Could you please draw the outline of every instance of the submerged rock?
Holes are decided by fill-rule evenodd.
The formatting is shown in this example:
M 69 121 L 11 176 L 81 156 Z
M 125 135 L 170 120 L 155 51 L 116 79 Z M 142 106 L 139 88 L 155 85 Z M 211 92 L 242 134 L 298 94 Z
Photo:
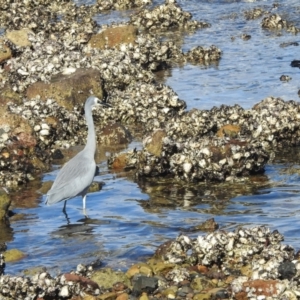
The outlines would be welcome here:
M 11 203 L 10 197 L 9 196 L 6 191 L 2 190 L 0 190 L 0 228 L 1 226 L 1 222 L 3 222 L 8 216 L 8 210 Z M 0 250 L 1 252 L 1 248 Z

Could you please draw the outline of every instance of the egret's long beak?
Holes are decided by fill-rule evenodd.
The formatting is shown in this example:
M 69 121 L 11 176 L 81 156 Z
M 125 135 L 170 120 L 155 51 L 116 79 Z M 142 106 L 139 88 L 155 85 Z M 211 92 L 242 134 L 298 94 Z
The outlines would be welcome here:
M 111 105 L 107 103 L 102 101 L 98 98 L 95 99 L 95 104 L 97 105 L 101 105 L 107 107 L 111 107 Z
M 110 104 L 102 101 L 101 101 L 97 103 L 105 107 L 112 107 Z

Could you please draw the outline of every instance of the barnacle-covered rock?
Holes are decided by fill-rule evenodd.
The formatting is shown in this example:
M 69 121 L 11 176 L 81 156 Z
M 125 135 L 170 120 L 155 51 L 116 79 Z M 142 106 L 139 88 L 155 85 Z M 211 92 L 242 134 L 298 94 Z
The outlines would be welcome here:
M 28 35 L 33 46 L 24 48 L 21 54 L 16 57 L 11 58 L 7 63 L 7 68 L 9 68 L 8 79 L 8 83 L 12 85 L 12 89 L 17 92 L 22 92 L 26 90 L 28 86 L 38 81 L 44 82 L 48 82 L 58 74 L 70 75 L 78 69 L 98 69 L 101 73 L 101 77 L 104 81 L 105 87 L 107 90 L 115 88 L 123 88 L 132 82 L 138 80 L 142 80 L 145 82 L 149 82 L 153 81 L 153 74 L 145 70 L 145 66 L 150 65 L 149 60 L 153 60 L 154 56 L 146 55 L 146 61 L 141 60 L 140 64 L 132 65 L 132 58 L 125 52 L 118 49 L 108 49 L 104 50 L 92 49 L 88 46 L 84 47 L 77 42 L 74 37 L 68 37 L 60 36 L 60 39 L 56 38 L 52 39 L 47 37 L 44 31 L 34 35 Z M 155 69 L 164 57 L 159 51 L 155 55 L 160 58 L 154 59 Z M 152 53 L 158 49 L 155 47 Z M 150 50 L 146 50 L 148 54 Z
M 175 0 L 167 0 L 165 3 L 155 7 L 151 10 L 146 9 L 136 14 L 131 16 L 130 22 L 137 27 L 146 29 L 150 31 L 164 30 L 172 28 L 182 28 L 190 30 L 190 29 L 194 29 L 210 27 L 209 23 L 192 20 L 192 16 L 189 12 L 184 12 Z
M 69 147 L 78 144 L 84 144 L 85 139 L 87 134 L 86 129 L 86 123 L 84 118 L 82 117 L 83 113 L 83 109 L 82 105 L 74 106 L 71 112 L 60 105 L 52 99 L 48 99 L 44 101 L 37 98 L 24 101 L 23 105 L 18 105 L 11 103 L 8 104 L 8 108 L 11 113 L 19 115 L 26 119 L 34 131 L 39 148 L 44 150 L 49 149 L 54 146 L 58 147 Z
M 102 117 L 104 121 L 114 121 L 118 120 L 124 124 L 133 125 L 142 124 L 142 132 L 146 131 L 151 132 L 152 130 L 160 128 L 164 124 L 174 115 L 183 111 L 186 106 L 185 102 L 181 100 L 173 90 L 167 86 L 161 84 L 157 85 L 136 82 L 136 83 L 131 84 L 123 91 L 115 89 L 108 96 L 108 102 L 113 107 L 107 109 Z
M 81 296 L 85 294 L 96 296 L 100 293 L 100 289 L 97 283 L 88 278 L 93 270 L 92 266 L 77 265 L 76 272 L 61 274 L 53 278 L 46 270 L 35 274 L 31 278 L 27 277 L 4 275 L 0 276 L 0 295 L 1 299 L 31 299 L 42 298 L 53 299 Z
M 300 104 L 294 101 L 285 101 L 280 98 L 268 97 L 255 105 L 248 116 L 247 120 L 243 120 L 242 134 L 248 135 L 250 134 L 254 138 L 260 141 L 264 148 L 288 146 L 294 146 L 299 144 L 300 130 L 299 122 L 300 116 Z
M 150 0 L 118 0 L 114 1 L 104 0 L 97 0 L 97 2 L 95 6 L 99 11 L 112 10 L 112 9 L 121 10 L 130 9 L 138 7 L 142 7 L 152 3 L 152 1 Z
M 120 49 L 122 51 L 128 52 L 132 62 L 135 64 L 141 65 L 144 68 L 151 71 L 155 71 L 166 67 L 172 63 L 170 62 L 178 62 L 183 61 L 184 57 L 182 50 L 178 48 L 174 42 L 170 41 L 160 41 L 152 35 L 148 34 L 140 34 L 135 40 L 134 44 L 124 45 L 121 46 Z
M 206 64 L 219 61 L 221 59 L 221 55 L 222 53 L 220 49 L 213 45 L 208 48 L 207 48 L 200 46 L 194 48 L 185 53 L 185 58 L 186 58 L 188 62 L 196 64 L 199 63 Z
M 295 34 L 299 32 L 300 30 L 300 29 L 284 19 L 278 14 L 273 14 L 268 16 L 263 19 L 261 24 L 262 28 L 268 29 L 272 29 L 279 30 L 284 29 L 288 32 L 294 33 Z
M 165 139 L 165 143 L 162 156 L 156 159 L 148 153 L 142 156 L 146 163 L 142 159 L 141 163 L 151 167 L 152 172 L 159 174 L 160 171 L 173 174 L 178 179 L 197 181 L 207 180 L 218 181 L 229 180 L 234 177 L 245 176 L 254 173 L 263 171 L 265 165 L 270 156 L 262 149 L 261 145 L 253 140 L 233 140 L 204 138 L 202 139 L 192 139 L 184 143 L 179 143 L 173 142 L 169 139 Z M 143 168 L 139 167 L 137 172 L 140 176 L 145 175 Z
M 245 15 L 246 20 L 253 20 L 258 18 L 262 16 L 268 12 L 265 11 L 261 8 L 254 8 L 250 10 L 244 12 L 244 17 Z
M 203 236 L 192 239 L 185 235 L 180 235 L 174 240 L 165 243 L 158 247 L 155 256 L 162 260 L 167 264 L 176 264 L 179 266 L 175 270 L 169 271 L 167 276 L 174 280 L 177 278 L 188 279 L 190 275 L 186 270 L 182 268 L 182 264 L 196 266 L 200 270 L 201 266 L 206 269 L 205 273 L 207 277 L 212 278 L 224 279 L 229 276 L 233 279 L 227 288 L 232 289 L 233 295 L 243 292 L 250 296 L 255 295 L 256 290 L 246 288 L 248 286 L 261 285 L 262 289 L 259 291 L 259 295 L 266 295 L 270 292 L 277 296 L 285 292 L 284 286 L 294 292 L 297 290 L 297 279 L 291 285 L 285 285 L 281 274 L 283 269 L 283 263 L 288 264 L 293 270 L 293 276 L 298 276 L 296 270 L 299 263 L 295 259 L 294 249 L 290 246 L 281 244 L 284 236 L 275 229 L 272 233 L 269 228 L 262 226 L 249 228 L 238 228 L 232 232 L 227 232 L 223 230 L 215 231 Z M 271 291 L 266 287 L 272 281 L 276 289 Z M 242 276 L 238 274 L 247 268 L 247 275 Z M 265 287 L 261 284 L 265 281 Z
M 284 101 L 279 98 L 268 97 L 247 111 L 238 105 L 230 106 L 223 105 L 207 110 L 200 110 L 194 109 L 188 112 L 180 110 L 173 117 L 165 119 L 160 118 L 161 112 L 166 112 L 166 107 L 158 114 L 153 115 L 153 110 L 147 111 L 147 115 L 143 115 L 143 109 L 132 110 L 132 103 L 121 118 L 129 122 L 143 122 L 151 130 L 158 129 L 164 127 L 165 135 L 162 150 L 159 156 L 152 154 L 147 147 L 135 153 L 136 168 L 138 176 L 153 176 L 169 174 L 179 179 L 201 181 L 206 179 L 219 181 L 230 180 L 237 177 L 263 171 L 268 160 L 273 157 L 272 149 L 288 145 L 298 145 L 300 134 L 299 120 L 300 116 L 300 105 L 294 101 Z M 145 140 L 146 144 L 151 140 L 152 132 Z M 111 157 L 111 165 L 115 157 Z M 225 129 L 231 127 L 231 131 Z M 127 119 L 128 114 L 132 115 Z M 130 96 L 135 94 L 131 92 Z
M 49 158 L 46 152 L 42 152 L 37 145 L 37 140 L 33 130 L 28 122 L 19 114 L 11 114 L 7 109 L 7 104 L 12 99 L 3 95 L 0 100 L 3 105 L 1 106 L 0 111 L 2 117 L 0 121 L 0 161 L 1 165 L 0 176 L 0 183 L 5 185 L 7 187 L 17 186 L 20 184 L 25 183 L 32 179 L 34 174 L 48 170 L 49 166 L 48 167 Z

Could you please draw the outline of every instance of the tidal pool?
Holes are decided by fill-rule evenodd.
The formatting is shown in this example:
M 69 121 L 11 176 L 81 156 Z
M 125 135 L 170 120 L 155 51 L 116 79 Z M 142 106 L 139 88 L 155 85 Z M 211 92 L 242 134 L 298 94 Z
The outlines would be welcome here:
M 265 225 L 278 230 L 285 236 L 285 242 L 299 249 L 300 201 L 299 164 L 300 150 L 294 147 L 278 154 L 275 159 L 266 166 L 265 173 L 251 178 L 245 182 L 233 184 L 222 184 L 202 183 L 197 185 L 169 182 L 163 179 L 137 182 L 132 173 L 113 173 L 107 169 L 105 157 L 101 157 L 98 161 L 100 172 L 94 180 L 103 183 L 103 190 L 87 195 L 88 220 L 82 215 L 82 200 L 79 197 L 68 202 L 67 209 L 69 225 L 62 211 L 63 202 L 49 207 L 44 204 L 45 196 L 37 193 L 40 183 L 32 183 L 21 193 L 13 196 L 13 211 L 17 216 L 22 214 L 22 218 L 12 218 L 11 224 L 0 241 L 6 241 L 9 249 L 18 248 L 26 254 L 26 258 L 14 263 L 7 263 L 6 274 L 16 274 L 37 266 L 45 266 L 53 274 L 74 269 L 78 263 L 88 263 L 96 261 L 100 264 L 120 269 L 126 269 L 130 264 L 153 254 L 157 246 L 185 231 L 190 237 L 206 233 L 190 231 L 190 229 L 213 217 L 222 229 L 233 230 L 239 226 Z M 214 44 L 224 52 L 222 58 L 218 64 L 206 66 L 188 64 L 182 67 L 176 67 L 161 73 L 158 80 L 172 87 L 182 100 L 186 100 L 188 108 L 208 109 L 223 104 L 238 104 L 245 108 L 250 108 L 256 103 L 268 96 L 281 97 L 285 100 L 298 100 L 300 69 L 289 66 L 292 59 L 300 59 L 298 46 L 280 47 L 281 42 L 299 42 L 299 37 L 285 32 L 270 32 L 262 29 L 260 25 L 261 19 L 246 22 L 243 11 L 259 6 L 266 9 L 272 9 L 273 1 L 216 1 L 183 0 L 178 2 L 184 10 L 190 11 L 196 20 L 204 20 L 212 24 L 211 28 L 197 31 L 192 34 L 179 33 L 172 36 L 184 51 L 199 45 L 207 47 Z M 300 27 L 299 7 L 298 0 L 287 0 L 274 10 Z M 113 12 L 112 15 L 97 15 L 96 20 L 119 21 L 128 18 L 127 12 Z M 43 175 L 42 181 L 54 180 L 59 167 L 55 165 L 52 172 Z M 283 73 L 293 78 L 288 83 L 278 80 Z M 244 41 L 240 37 L 243 33 L 251 35 L 251 39 Z M 128 147 L 140 147 L 140 142 L 136 141 Z

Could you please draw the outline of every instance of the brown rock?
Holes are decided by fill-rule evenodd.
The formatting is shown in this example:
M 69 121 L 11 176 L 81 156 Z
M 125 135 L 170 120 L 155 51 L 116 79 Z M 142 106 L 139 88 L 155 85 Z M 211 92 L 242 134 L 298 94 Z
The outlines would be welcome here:
M 214 218 L 210 218 L 212 219 L 209 219 L 200 224 L 190 228 L 189 231 L 200 231 L 198 230 L 205 231 L 214 231 L 218 229 L 219 227 L 219 225 L 215 222 Z
M 28 39 L 28 34 L 30 33 L 34 33 L 29 29 L 25 28 L 20 30 L 7 31 L 6 34 L 6 38 L 16 45 L 16 46 L 23 47 L 31 46 L 31 42 Z
M 0 95 L 0 113 L 1 117 L 0 122 L 0 133 L 3 140 L 4 144 L 0 150 L 0 157 L 2 161 L 2 169 L 4 176 L 1 180 L 8 186 L 16 186 L 21 183 L 24 183 L 33 178 L 31 174 L 41 170 L 46 171 L 50 167 L 41 160 L 41 156 L 45 157 L 47 153 L 40 153 L 36 151 L 37 140 L 36 139 L 33 131 L 27 120 L 26 120 L 20 115 L 10 113 L 7 109 L 7 103 L 11 101 L 18 103 L 18 96 L 14 100 L 14 95 L 9 95 L 7 93 Z
M 127 154 L 125 153 L 121 153 L 120 155 L 116 157 L 110 166 L 113 169 L 117 170 L 125 168 L 127 164 Z
M 53 183 L 52 181 L 47 181 L 42 183 L 42 187 L 38 190 L 39 193 L 46 194 L 50 189 Z
M 129 295 L 127 293 L 123 293 L 119 295 L 116 299 L 117 300 L 128 300 L 129 299 Z
M 253 295 L 260 296 L 258 295 L 263 295 L 266 297 L 274 297 L 278 296 L 279 292 L 278 287 L 279 280 L 264 280 L 258 279 L 256 280 L 250 280 L 246 282 L 243 283 L 243 291 L 247 292 L 248 290 L 252 290 Z
M 160 129 L 159 129 L 155 131 L 154 132 L 151 137 L 148 137 L 145 146 L 146 150 L 150 153 L 158 157 L 160 157 L 162 151 L 163 145 L 163 138 L 166 137 L 166 133 L 164 130 Z
M 138 263 L 136 264 L 135 264 L 128 269 L 126 273 L 126 276 L 131 279 L 134 275 L 138 273 L 143 274 L 147 276 L 153 276 L 153 272 L 151 267 L 148 264 L 144 263 Z
M 78 283 L 83 287 L 91 286 L 94 289 L 99 289 L 99 287 L 97 283 L 90 279 L 79 275 L 69 273 L 65 273 L 64 276 L 67 281 L 71 281 L 77 283 Z
M 49 98 L 52 98 L 56 100 L 60 106 L 67 108 L 69 110 L 73 110 L 75 105 L 82 105 L 90 94 L 91 89 L 96 96 L 100 99 L 104 98 L 103 97 L 103 93 L 101 75 L 99 71 L 94 69 L 77 69 L 73 74 L 69 75 L 64 75 L 60 74 L 52 78 L 51 83 L 37 82 L 28 87 L 26 93 L 26 98 L 31 99 L 40 96 L 43 101 Z
M 206 274 L 208 272 L 208 268 L 206 266 L 202 265 L 197 265 L 197 269 L 199 273 L 204 274 Z
M 95 35 L 91 37 L 91 38 L 88 44 L 93 48 L 96 48 L 103 49 L 107 46 L 111 48 L 121 44 L 133 43 L 135 41 L 137 34 L 137 28 L 132 25 L 121 25 L 123 26 L 119 26 L 106 29 Z
M 12 53 L 10 49 L 6 44 L 5 46 L 3 39 L 0 39 L 0 63 L 1 63 L 6 60 L 12 57 Z
M 113 285 L 112 290 L 115 292 L 119 294 L 127 290 L 129 288 L 122 282 L 117 282 Z
M 32 136 L 32 130 L 28 122 L 20 116 L 15 114 L 12 114 L 7 111 L 7 103 L 13 100 L 5 95 L 1 94 L 0 97 L 0 116 L 1 114 L 0 123 L 0 129 L 3 128 L 9 128 L 9 131 L 11 135 L 17 135 L 21 133 L 24 133 L 29 135 Z M 24 141 L 25 137 L 21 136 L 22 141 Z M 8 130 L 4 130 L 5 132 Z M 32 139 L 31 142 L 29 143 L 32 143 Z M 27 138 L 28 140 L 28 135 Z
M 103 300 L 115 300 L 117 296 L 118 295 L 114 292 L 108 292 L 103 294 L 99 296 L 98 295 L 98 299 Z
M 240 126 L 238 125 L 236 125 L 228 124 L 223 126 L 218 130 L 217 135 L 218 137 L 222 137 L 227 136 L 232 138 L 236 138 L 241 130 Z
M 130 133 L 123 125 L 115 123 L 116 124 L 109 124 L 103 128 L 99 134 L 100 138 L 100 142 L 104 145 L 111 146 L 126 144 L 130 143 L 132 139 L 132 137 Z
M 2 220 L 6 218 L 7 216 L 8 210 L 11 203 L 11 201 L 8 195 L 4 190 L 0 189 L 0 220 Z

